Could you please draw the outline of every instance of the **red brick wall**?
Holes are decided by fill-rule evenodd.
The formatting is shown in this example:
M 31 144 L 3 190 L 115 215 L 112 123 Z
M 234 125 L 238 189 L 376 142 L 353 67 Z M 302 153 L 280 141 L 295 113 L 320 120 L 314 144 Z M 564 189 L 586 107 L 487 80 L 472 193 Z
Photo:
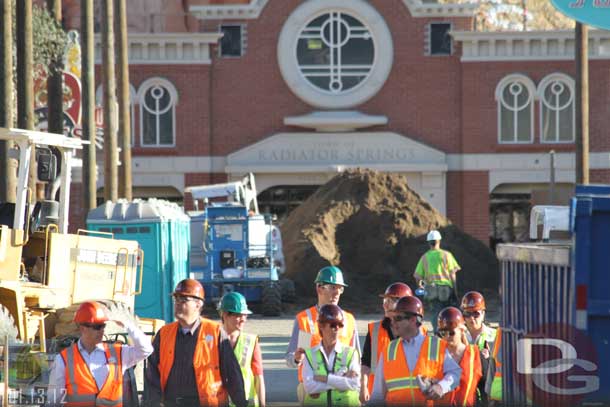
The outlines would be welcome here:
M 83 201 L 83 191 L 81 183 L 72 183 L 70 193 L 69 223 L 69 233 L 76 233 L 77 230 L 86 227 L 85 218 L 86 214 L 84 208 Z
M 590 183 L 610 184 L 610 169 L 598 169 L 596 170 L 590 170 Z
M 465 232 L 487 244 L 489 243 L 490 218 L 489 215 L 489 194 L 488 190 L 489 180 L 489 175 L 487 171 L 469 171 L 465 172 L 449 172 L 447 176 L 447 217 Z

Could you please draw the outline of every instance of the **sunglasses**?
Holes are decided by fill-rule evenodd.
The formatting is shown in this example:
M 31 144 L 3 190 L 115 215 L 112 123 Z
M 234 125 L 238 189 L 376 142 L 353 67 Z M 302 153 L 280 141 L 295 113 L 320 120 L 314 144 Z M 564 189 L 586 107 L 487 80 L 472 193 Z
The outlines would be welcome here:
M 194 302 L 198 300 L 198 298 L 188 296 L 178 295 L 174 295 L 173 298 L 176 303 L 181 303 Z
M 105 323 L 101 324 L 94 324 L 86 323 L 82 323 L 81 325 L 94 330 L 98 331 L 103 329 L 107 326 L 106 325 Z
M 393 322 L 399 322 L 405 320 L 407 320 L 414 316 L 415 315 L 399 315 L 397 316 L 390 317 Z
M 451 337 L 455 335 L 457 333 L 453 330 L 449 331 L 450 330 L 442 330 L 437 332 L 440 337 L 451 336 Z
M 481 316 L 483 314 L 479 311 L 475 311 L 473 312 L 463 312 L 463 316 L 466 318 L 472 317 L 477 318 Z
M 344 327 L 344 324 L 337 322 L 328 322 L 330 323 L 325 323 L 332 329 L 340 329 Z

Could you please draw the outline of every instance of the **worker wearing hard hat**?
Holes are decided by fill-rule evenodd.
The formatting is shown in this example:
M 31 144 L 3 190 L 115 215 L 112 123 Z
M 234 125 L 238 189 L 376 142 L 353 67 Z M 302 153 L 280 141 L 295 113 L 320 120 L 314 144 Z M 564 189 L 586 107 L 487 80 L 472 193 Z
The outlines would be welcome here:
M 218 307 L 222 322 L 223 328 L 227 334 L 236 357 L 240 365 L 244 383 L 245 396 L 248 400 L 248 406 L 265 407 L 265 385 L 263 373 L 263 363 L 261 350 L 258 336 L 254 334 L 248 334 L 243 331 L 248 315 L 253 314 L 248 308 L 245 297 L 241 294 L 237 292 L 231 292 L 226 294 L 222 297 Z
M 463 313 L 467 330 L 466 334 L 469 343 L 477 345 L 481 351 L 484 358 L 490 361 L 489 375 L 486 385 L 489 399 L 498 402 L 502 401 L 502 377 L 501 372 L 502 360 L 501 347 L 502 337 L 500 328 L 495 329 L 485 324 L 486 303 L 483 295 L 476 291 L 470 291 L 463 296 L 460 307 Z
M 456 282 L 456 273 L 461 269 L 451 252 L 440 249 L 441 233 L 436 230 L 432 230 L 427 235 L 427 241 L 430 247 L 428 251 L 421 257 L 417 265 L 414 273 L 414 277 L 419 287 L 425 287 L 425 294 L 424 298 L 430 311 L 431 315 L 433 315 L 432 324 L 436 324 L 436 316 L 440 309 L 448 306 L 452 295 L 455 295 L 455 302 L 459 300 L 456 294 L 457 287 Z
M 381 356 L 376 367 L 373 389 L 370 401 L 370 405 L 425 406 L 428 400 L 438 400 L 458 386 L 461 374 L 461 368 L 452 358 L 447 350 L 447 343 L 434 336 L 424 336 L 420 329 L 424 315 L 424 308 L 422 303 L 417 297 L 408 296 L 400 299 L 391 313 L 392 329 L 398 337 L 388 344 L 387 349 Z
M 339 333 L 344 326 L 345 320 L 344 314 L 340 307 L 334 304 L 327 304 L 320 307 L 317 319 L 318 330 L 321 337 L 321 343 L 305 350 L 305 360 L 303 364 L 303 383 L 305 394 L 303 404 L 307 406 L 334 406 L 355 407 L 359 406 L 360 369 L 359 352 L 354 348 L 339 342 Z
M 229 406 L 229 397 L 237 407 L 245 407 L 247 403 L 241 369 L 227 335 L 218 323 L 201 317 L 201 310 L 204 304 L 205 295 L 203 286 L 195 279 L 185 279 L 178 283 L 173 293 L 174 305 L 174 315 L 177 321 L 164 326 L 160 329 L 153 342 L 154 350 L 148 361 L 146 376 L 149 393 L 149 405 L 162 405 L 166 407 L 181 406 Z
M 364 343 L 361 361 L 362 378 L 360 392 L 360 400 L 364 405 L 370 398 L 373 386 L 375 369 L 380 356 L 386 349 L 389 342 L 395 338 L 395 335 L 391 328 L 391 323 L 390 314 L 394 309 L 399 299 L 406 296 L 413 296 L 412 290 L 407 284 L 400 282 L 396 282 L 389 285 L 386 289 L 384 293 L 379 295 L 383 300 L 382 304 L 384 312 L 384 317 L 381 321 L 369 322 L 367 335 Z
M 154 351 L 150 340 L 140 329 L 128 321 L 112 321 L 118 325 L 125 328 L 133 344 L 129 345 L 118 343 L 110 344 L 103 342 L 106 323 L 110 321 L 109 311 L 102 303 L 88 300 L 80 305 L 73 320 L 78 326 L 80 337 L 78 341 L 56 355 L 49 379 L 49 386 L 47 396 L 47 405 L 81 406 L 86 405 L 123 405 L 123 375 L 126 370 L 143 360 Z
M 340 297 L 347 285 L 344 280 L 342 271 L 337 266 L 328 266 L 321 269 L 318 273 L 315 282 L 317 297 L 317 304 L 300 312 L 296 316 L 293 326 L 292 334 L 285 357 L 288 367 L 298 367 L 299 385 L 297 389 L 299 400 L 303 401 L 304 393 L 302 382 L 302 366 L 305 356 L 305 349 L 314 347 L 321 342 L 320 332 L 316 323 L 320 307 L 329 304 L 338 305 Z M 343 310 L 344 323 L 338 334 L 338 339 L 342 344 L 355 348 L 359 353 L 360 346 L 355 317 L 350 313 Z

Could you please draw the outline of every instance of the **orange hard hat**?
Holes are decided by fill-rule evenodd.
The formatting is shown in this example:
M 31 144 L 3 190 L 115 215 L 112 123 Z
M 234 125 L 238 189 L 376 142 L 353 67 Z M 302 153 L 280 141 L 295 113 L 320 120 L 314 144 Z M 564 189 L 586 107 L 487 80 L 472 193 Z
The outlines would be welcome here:
M 98 302 L 93 301 L 89 301 L 81 304 L 75 314 L 73 321 L 79 324 L 85 323 L 94 324 L 100 324 L 104 323 L 109 320 L 109 313 L 107 308 L 102 304 Z
M 334 304 L 327 304 L 320 307 L 318 315 L 318 320 L 317 318 L 318 323 L 339 323 L 344 324 L 344 316 L 342 311 L 340 307 Z
M 470 291 L 465 294 L 462 299 L 461 303 L 461 307 L 462 311 L 472 312 L 475 311 L 485 310 L 486 308 L 485 300 L 482 294 L 476 291 Z
M 410 288 L 407 284 L 400 282 L 396 282 L 389 285 L 386 289 L 384 293 L 379 295 L 379 296 L 384 298 L 388 297 L 395 298 L 401 298 L 407 296 L 413 296 L 412 290 Z
M 419 317 L 424 317 L 424 308 L 422 303 L 420 299 L 414 296 L 409 296 L 400 298 L 395 307 L 393 311 L 397 313 L 408 313 L 421 316 Z
M 204 289 L 200 282 L 194 279 L 184 279 L 178 283 L 173 293 L 174 295 L 178 295 L 194 297 L 204 300 L 205 296 Z
M 458 308 L 452 307 L 445 307 L 438 315 L 437 322 L 438 330 L 452 330 L 461 325 L 464 324 L 464 320 L 463 316 L 461 312 Z

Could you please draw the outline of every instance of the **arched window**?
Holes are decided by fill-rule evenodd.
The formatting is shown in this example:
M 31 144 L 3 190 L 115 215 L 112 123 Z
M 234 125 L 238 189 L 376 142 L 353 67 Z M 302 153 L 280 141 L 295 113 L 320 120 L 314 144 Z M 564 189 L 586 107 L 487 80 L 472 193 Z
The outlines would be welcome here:
M 536 93 L 536 89 L 532 81 L 526 76 L 519 74 L 512 74 L 502 79 L 496 88 L 495 97 L 497 102 L 498 118 L 498 139 L 499 143 L 532 143 L 534 130 L 534 98 Z
M 161 78 L 151 78 L 142 83 L 138 91 L 138 99 L 140 106 L 140 142 L 142 147 L 171 147 L 175 146 L 175 107 L 178 102 L 178 95 L 174 86 L 168 80 Z
M 134 86 L 130 84 L 129 88 L 130 94 L 130 116 L 131 124 L 130 122 L 131 134 L 131 146 L 135 145 L 134 144 L 135 134 L 135 105 L 138 104 L 136 95 L 136 91 Z M 99 85 L 96 91 L 95 96 L 96 106 L 103 106 L 103 86 Z
M 538 97 L 540 101 L 540 137 L 542 143 L 567 143 L 574 142 L 575 138 L 575 105 L 574 101 L 575 89 L 575 81 L 565 74 L 555 73 L 545 77 L 538 86 Z

